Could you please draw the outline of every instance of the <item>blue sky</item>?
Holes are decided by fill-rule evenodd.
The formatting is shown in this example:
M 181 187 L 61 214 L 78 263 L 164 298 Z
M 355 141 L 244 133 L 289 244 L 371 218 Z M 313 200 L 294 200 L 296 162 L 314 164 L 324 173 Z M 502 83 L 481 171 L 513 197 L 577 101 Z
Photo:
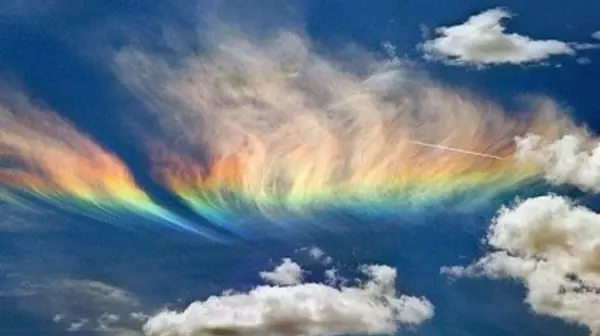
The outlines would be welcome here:
M 109 67 L 110 52 L 134 42 L 162 50 L 157 35 L 167 25 L 184 46 L 201 49 L 195 34 L 205 28 L 200 18 L 212 14 L 263 35 L 282 27 L 306 33 L 318 52 L 334 54 L 350 43 L 370 52 L 385 54 L 385 44 L 394 45 L 396 54 L 440 84 L 466 89 L 507 107 L 516 106 L 515 98 L 523 94 L 545 95 L 569 108 L 575 118 L 596 133 L 600 128 L 599 86 L 596 82 L 600 75 L 600 49 L 592 45 L 600 42 L 591 35 L 600 30 L 600 2 L 588 0 L 575 4 L 559 0 L 540 1 L 386 0 L 372 2 L 332 0 L 290 1 L 284 5 L 279 1 L 105 1 L 92 4 L 82 1 L 10 1 L 0 4 L 0 75 L 27 93 L 32 101 L 50 107 L 125 161 L 141 186 L 162 204 L 187 217 L 193 213 L 150 176 L 148 158 L 128 129 L 123 117 L 146 108 Z M 245 291 L 260 283 L 259 271 L 274 268 L 281 258 L 292 256 L 314 275 L 328 267 L 295 250 L 303 246 L 318 245 L 331 255 L 350 278 L 361 274 L 352 270 L 365 263 L 387 264 L 398 268 L 398 290 L 411 295 L 427 297 L 436 307 L 436 316 L 419 327 L 400 330 L 399 334 L 436 335 L 586 335 L 587 329 L 534 313 L 524 301 L 525 291 L 519 281 L 495 281 L 487 279 L 466 279 L 450 282 L 438 273 L 441 266 L 464 265 L 482 256 L 489 249 L 480 242 L 500 202 L 476 213 L 447 215 L 443 210 L 401 228 L 386 222 L 378 230 L 361 230 L 362 220 L 351 216 L 339 218 L 357 229 L 338 236 L 326 234 L 241 246 L 223 251 L 176 234 L 127 232 L 72 215 L 62 214 L 44 219 L 17 212 L 10 217 L 38 223 L 60 222 L 59 229 L 0 233 L 0 294 L 0 330 L 11 330 L 10 335 L 63 335 L 66 329 L 87 320 L 75 334 L 88 335 L 139 331 L 140 319 L 125 316 L 136 311 L 150 314 L 161 307 L 185 308 L 189 303 L 230 288 Z M 505 9 L 515 15 L 503 21 L 507 34 L 519 34 L 534 40 L 555 40 L 575 47 L 590 44 L 573 54 L 554 55 L 536 62 L 451 64 L 445 59 L 426 59 L 421 44 L 439 37 L 435 28 L 461 25 L 471 16 L 496 8 Z M 99 318 L 112 311 L 121 318 L 104 330 Z M 85 309 L 67 300 L 81 296 Z M 24 294 L 23 283 L 32 284 L 31 295 Z M 459 230 L 448 228 L 448 222 L 463 223 Z M 592 196 L 584 200 L 590 208 L 597 207 Z M 64 282 L 68 279 L 86 279 L 79 282 Z M 126 299 L 109 301 L 106 296 Z M 54 296 L 68 298 L 58 303 Z

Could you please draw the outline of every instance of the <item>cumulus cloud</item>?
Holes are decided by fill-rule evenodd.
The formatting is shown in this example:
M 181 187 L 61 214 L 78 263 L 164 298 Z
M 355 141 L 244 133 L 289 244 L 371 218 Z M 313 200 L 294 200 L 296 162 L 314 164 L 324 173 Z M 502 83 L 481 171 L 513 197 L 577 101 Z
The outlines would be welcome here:
M 600 40 L 600 30 L 595 32 L 592 35 L 593 38 Z
M 309 255 L 315 259 L 318 260 L 325 256 L 325 252 L 319 248 L 317 247 L 313 247 L 309 249 Z
M 539 135 L 531 134 L 521 138 L 516 138 L 517 146 L 517 158 L 524 163 L 534 164 L 544 170 L 547 180 L 555 184 L 569 184 L 574 185 L 586 191 L 600 192 L 600 143 L 582 131 L 580 134 L 572 134 L 566 135 L 555 141 L 549 142 Z
M 494 250 L 468 267 L 456 266 L 442 268 L 441 272 L 454 277 L 468 277 L 511 278 L 521 281 L 527 289 L 526 301 L 536 313 L 550 315 L 587 326 L 594 335 L 600 334 L 600 215 L 590 209 L 575 204 L 567 198 L 554 195 L 547 195 L 521 201 L 511 207 L 502 208 L 490 228 L 485 242 Z M 574 185 L 585 191 L 600 192 L 600 143 L 582 128 L 552 141 L 538 135 L 531 134 L 516 139 L 517 147 L 516 158 L 524 164 L 533 165 L 543 170 L 548 181 L 557 185 L 564 184 Z
M 284 286 L 295 285 L 302 283 L 303 274 L 303 270 L 299 265 L 288 258 L 284 258 L 281 264 L 275 268 L 272 272 L 268 272 L 264 271 L 259 273 L 260 277 L 265 281 L 272 284 Z
M 472 16 L 462 23 L 452 26 L 439 27 L 435 30 L 437 37 L 423 43 L 421 47 L 427 58 L 443 60 L 455 64 L 482 65 L 489 65 L 505 63 L 517 64 L 543 61 L 555 55 L 568 55 L 572 56 L 576 54 L 575 48 L 579 45 L 551 39 L 536 39 L 515 33 L 508 33 L 502 21 L 513 16 L 510 12 L 502 8 L 494 8 Z
M 549 315 L 585 325 L 595 334 L 600 333 L 600 215 L 584 207 L 575 205 L 567 199 L 559 196 L 549 195 L 526 200 L 511 207 L 502 209 L 490 228 L 487 243 L 496 250 L 484 257 L 471 266 L 442 268 L 442 272 L 454 276 L 484 276 L 494 278 L 512 278 L 522 281 L 527 289 L 526 301 L 536 313 Z
M 259 286 L 246 293 L 226 293 L 220 296 L 212 296 L 205 300 L 192 303 L 183 312 L 171 311 L 163 311 L 150 318 L 144 326 L 144 333 L 149 336 L 169 336 L 218 335 L 227 334 L 260 336 L 279 335 L 305 335 L 380 334 L 393 335 L 401 325 L 418 325 L 431 318 L 434 312 L 434 306 L 426 299 L 404 295 L 397 295 L 395 287 L 396 277 L 396 270 L 388 266 L 378 265 L 370 265 L 359 268 L 367 280 L 352 287 L 335 287 L 321 283 L 300 283 L 284 287 L 267 285 Z M 292 261 L 284 259 L 283 264 L 291 265 Z
M 304 247 L 299 249 L 298 252 L 303 252 L 307 254 L 310 258 L 323 264 L 324 265 L 328 265 L 334 262 L 334 259 L 330 256 L 324 251 L 320 248 L 316 246 L 312 246 L 308 247 Z

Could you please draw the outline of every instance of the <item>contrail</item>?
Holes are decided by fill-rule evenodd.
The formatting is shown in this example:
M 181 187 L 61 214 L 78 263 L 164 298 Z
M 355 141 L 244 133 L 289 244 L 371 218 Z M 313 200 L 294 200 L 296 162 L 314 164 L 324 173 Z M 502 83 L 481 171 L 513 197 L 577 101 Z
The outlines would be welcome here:
M 449 147 L 437 144 L 432 144 L 414 140 L 415 141 L 407 141 L 410 143 L 427 147 L 439 149 L 449 151 L 460 153 L 489 158 L 497 160 L 502 160 L 505 158 L 498 156 L 477 152 L 457 148 Z M 331 105 L 325 109 L 328 110 L 349 103 L 366 96 L 366 93 L 362 92 L 357 94 L 352 95 L 346 99 Z
M 489 158 L 498 160 L 502 160 L 505 158 L 498 156 L 492 155 L 478 152 L 466 150 L 457 148 L 449 147 L 437 144 L 432 144 L 414 140 L 411 140 L 407 142 L 427 147 L 434 148 L 444 150 L 456 152 L 466 154 Z

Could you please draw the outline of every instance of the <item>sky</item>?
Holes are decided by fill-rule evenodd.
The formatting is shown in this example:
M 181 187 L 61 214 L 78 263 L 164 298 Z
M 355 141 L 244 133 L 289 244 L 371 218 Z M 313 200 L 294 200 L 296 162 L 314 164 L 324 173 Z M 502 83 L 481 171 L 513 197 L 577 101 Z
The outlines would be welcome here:
M 402 0 L 398 1 L 216 1 L 106 1 L 95 4 L 73 1 L 14 1 L 0 3 L 0 205 L 4 214 L 0 221 L 0 276 L 0 314 L 13 317 L 0 327 L 15 335 L 71 333 L 85 335 L 215 335 L 229 331 L 243 335 L 472 335 L 582 335 L 600 333 L 598 254 L 600 239 L 597 193 L 600 189 L 598 77 L 600 66 L 600 2 L 563 2 Z

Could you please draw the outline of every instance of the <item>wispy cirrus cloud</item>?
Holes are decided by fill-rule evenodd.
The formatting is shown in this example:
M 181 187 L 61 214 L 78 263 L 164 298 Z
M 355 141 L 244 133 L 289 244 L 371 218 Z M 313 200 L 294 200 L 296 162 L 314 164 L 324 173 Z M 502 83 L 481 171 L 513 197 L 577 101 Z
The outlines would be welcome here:
M 132 293 L 124 289 L 97 280 L 32 276 L 19 273 L 9 272 L 4 280 L 0 298 L 9 298 L 18 302 L 18 309 L 26 312 L 41 319 L 51 321 L 67 332 L 84 332 L 90 335 L 141 335 L 141 325 L 146 319 L 148 315 L 137 311 L 143 308 L 140 299 Z

